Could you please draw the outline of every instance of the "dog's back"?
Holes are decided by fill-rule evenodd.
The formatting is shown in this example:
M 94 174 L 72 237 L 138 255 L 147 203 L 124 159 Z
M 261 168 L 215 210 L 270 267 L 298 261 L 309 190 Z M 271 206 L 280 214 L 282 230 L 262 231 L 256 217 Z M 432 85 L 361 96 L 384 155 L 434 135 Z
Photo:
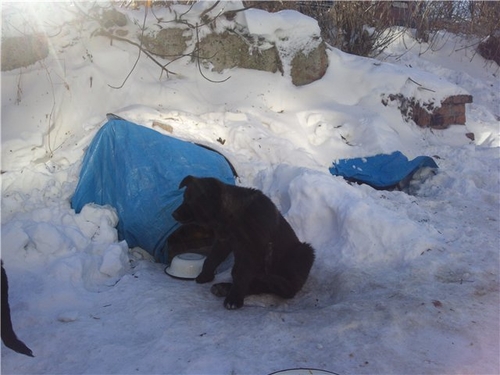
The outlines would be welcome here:
M 224 220 L 231 229 L 241 235 L 247 234 L 251 236 L 252 241 L 256 240 L 256 237 L 264 238 L 269 241 L 273 233 L 277 231 L 281 224 L 281 215 L 272 201 L 266 196 L 261 191 L 249 188 L 225 185 L 224 199 L 221 211 L 224 215 Z
M 269 197 L 258 190 L 233 186 L 226 186 L 227 194 L 230 198 L 226 201 L 230 204 L 225 206 L 225 211 L 233 209 L 235 213 L 238 212 L 233 222 L 234 228 L 238 236 L 245 236 L 248 244 L 253 244 L 258 246 L 252 246 L 251 251 L 255 257 L 264 256 L 265 272 L 282 277 L 287 280 L 286 288 L 282 282 L 277 282 L 279 288 L 273 292 L 285 298 L 291 298 L 302 288 L 308 277 L 315 258 L 314 250 L 310 244 L 301 242 L 293 229 Z M 233 249 L 237 252 L 244 249 Z

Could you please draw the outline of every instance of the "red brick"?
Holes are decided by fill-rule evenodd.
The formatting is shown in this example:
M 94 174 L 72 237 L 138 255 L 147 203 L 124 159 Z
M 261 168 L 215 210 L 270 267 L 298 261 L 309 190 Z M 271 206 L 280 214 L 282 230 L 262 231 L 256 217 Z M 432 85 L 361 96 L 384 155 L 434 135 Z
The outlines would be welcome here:
M 465 125 L 466 121 L 466 115 L 464 114 L 460 115 L 455 117 L 455 124 L 460 125 Z
M 404 117 L 409 114 L 415 123 L 421 127 L 429 127 L 437 129 L 444 129 L 451 125 L 465 125 L 466 120 L 465 103 L 472 103 L 473 98 L 469 95 L 461 95 L 451 96 L 442 101 L 439 108 L 434 108 L 434 103 L 423 103 L 424 109 L 412 99 L 405 98 L 401 94 L 395 95 L 390 94 L 389 97 L 390 100 L 397 100 L 400 104 L 400 108 Z M 410 108 L 410 112 L 403 108 Z
M 473 99 L 471 95 L 456 95 L 448 97 L 444 100 L 443 100 L 442 104 L 459 104 L 472 103 L 473 101 Z

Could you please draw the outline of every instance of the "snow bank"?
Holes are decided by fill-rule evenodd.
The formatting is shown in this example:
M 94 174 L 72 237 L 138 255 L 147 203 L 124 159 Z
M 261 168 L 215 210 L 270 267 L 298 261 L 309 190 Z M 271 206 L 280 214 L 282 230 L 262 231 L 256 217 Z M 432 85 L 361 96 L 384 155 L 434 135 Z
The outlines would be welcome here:
M 351 56 L 333 49 L 328 52 L 330 65 L 323 79 L 297 89 L 282 75 L 235 69 L 228 81 L 216 85 L 202 78 L 194 65 L 182 60 L 168 66 L 179 75 L 160 79 L 158 69 L 150 60 L 142 58 L 121 91 L 108 87 L 123 82 L 138 56 L 135 47 L 91 35 L 97 25 L 85 21 L 78 30 L 65 26 L 60 34 L 54 24 L 40 23 L 50 31 L 53 55 L 41 64 L 2 74 L 2 255 L 10 282 L 14 328 L 37 356 L 29 359 L 8 350 L 2 350 L 2 371 L 8 373 L 270 373 L 284 368 L 315 367 L 342 373 L 498 373 L 499 258 L 498 251 L 499 195 L 498 112 L 499 100 L 494 68 L 480 60 L 459 58 L 443 49 L 428 54 L 400 53 L 404 42 L 396 40 L 388 63 Z M 83 153 L 109 112 L 164 133 L 154 122 L 171 126 L 173 136 L 206 144 L 223 153 L 238 170 L 240 185 L 260 188 L 276 203 L 302 240 L 312 243 L 318 256 L 305 288 L 291 301 L 269 296 L 247 297 L 243 310 L 228 312 L 210 292 L 210 286 L 176 280 L 163 274 L 164 265 L 151 263 L 138 248 L 131 251 L 116 235 L 116 214 L 111 207 L 87 206 L 77 215 L 68 204 L 75 189 Z M 335 159 L 401 150 L 406 156 L 428 155 L 437 159 L 439 173 L 416 186 L 415 196 L 400 192 L 377 191 L 365 185 L 351 185 L 327 172 Z M 426 100 L 464 91 L 474 94 L 474 104 L 467 106 L 467 125 L 437 132 L 404 122 L 397 108 L 381 105 L 381 93 L 405 93 Z M 290 17 L 311 34 L 314 28 L 308 18 Z M 276 25 L 259 24 L 256 16 L 252 27 L 258 32 L 270 32 Z M 141 21 L 144 13 L 128 9 L 128 18 Z M 230 279 L 229 270 L 217 275 L 217 282 Z M 477 141 L 472 142 L 463 135 L 473 129 Z M 280 38 L 293 31 L 282 25 Z M 237 7 L 242 4 L 222 2 L 218 6 Z M 435 91 L 422 90 L 413 81 Z M 207 10 L 205 1 L 195 5 Z
M 258 9 L 249 9 L 243 12 L 244 21 L 242 23 L 248 30 L 249 34 L 265 39 L 267 43 L 276 45 L 282 56 L 291 58 L 299 51 L 303 51 L 306 55 L 310 51 L 317 47 L 321 40 L 321 36 L 320 29 L 316 20 L 293 10 L 284 10 L 279 12 L 273 13 Z
M 26 213 L 15 214 L 7 223 L 2 226 L 2 258 L 9 267 L 19 267 L 24 264 L 31 267 L 50 266 L 49 277 L 53 277 L 63 284 L 69 283 L 77 287 L 82 287 L 92 290 L 97 290 L 101 284 L 106 285 L 113 285 L 129 268 L 127 253 L 128 248 L 125 242 L 117 242 L 118 238 L 115 227 L 118 221 L 115 211 L 110 207 L 86 205 L 80 214 L 75 214 L 66 203 L 52 206 L 34 209 Z

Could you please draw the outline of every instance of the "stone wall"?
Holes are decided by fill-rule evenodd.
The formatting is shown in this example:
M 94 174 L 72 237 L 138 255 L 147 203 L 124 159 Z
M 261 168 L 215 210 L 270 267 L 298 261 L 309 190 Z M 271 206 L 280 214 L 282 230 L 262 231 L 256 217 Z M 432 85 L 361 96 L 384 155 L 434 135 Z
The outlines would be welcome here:
M 214 31 L 205 36 L 198 41 L 193 29 L 179 22 L 175 27 L 164 28 L 156 32 L 142 35 L 142 45 L 148 52 L 168 60 L 172 60 L 185 55 L 190 55 L 193 62 L 206 64 L 214 71 L 219 73 L 227 69 L 238 68 L 266 71 L 274 73 L 279 72 L 283 75 L 289 72 L 292 83 L 297 86 L 305 85 L 320 79 L 326 72 L 328 65 L 328 59 L 325 43 L 317 37 L 310 42 L 318 47 L 309 50 L 310 45 L 304 46 L 309 51 L 299 50 L 286 63 L 291 65 L 285 67 L 277 47 L 273 43 L 258 35 L 250 35 L 246 29 L 239 27 L 239 32 L 228 30 L 218 33 Z M 28 66 L 47 57 L 49 52 L 47 36 L 42 34 L 36 34 L 27 36 L 6 38 L 2 39 L 1 50 L 1 67 L 2 71 Z M 129 22 L 126 16 L 115 9 L 105 9 L 100 11 L 95 15 L 100 27 L 93 35 L 115 35 L 123 37 L 128 34 L 128 30 L 124 28 Z
M 34 63 L 47 57 L 49 52 L 47 37 L 43 34 L 35 34 L 16 37 L 2 38 L 1 45 L 1 71 L 7 71 L 16 69 L 22 67 L 26 67 Z
M 387 105 L 389 101 L 396 101 L 405 121 L 412 120 L 421 127 L 428 127 L 436 129 L 445 129 L 452 125 L 465 125 L 466 119 L 466 111 L 465 104 L 472 103 L 473 99 L 471 95 L 459 95 L 451 96 L 442 101 L 439 106 L 432 102 L 421 104 L 417 102 L 414 98 L 407 98 L 399 94 L 397 95 L 391 94 L 382 98 L 382 104 Z
M 192 39 L 192 32 L 186 28 L 167 28 L 159 31 L 155 36 L 145 35 L 142 40 L 144 48 L 155 55 L 163 57 L 167 59 L 179 56 L 183 54 L 188 46 L 188 42 Z
M 326 53 L 326 46 L 324 42 L 321 42 L 317 48 L 312 51 L 307 55 L 301 52 L 297 53 L 293 59 L 291 65 L 291 75 L 292 83 L 297 86 L 305 85 L 320 79 L 325 73 L 328 66 L 328 57 Z
M 198 59 L 202 63 L 210 66 L 213 71 L 220 73 L 227 69 L 238 68 L 258 70 L 284 74 L 284 68 L 277 48 L 274 44 L 269 48 L 262 49 L 257 47 L 253 36 L 228 31 L 221 33 L 210 33 L 194 45 L 195 52 L 191 54 L 193 63 Z M 166 59 L 171 59 L 179 56 L 194 48 L 189 48 L 194 39 L 191 29 L 176 27 L 163 29 L 153 35 L 145 35 L 143 39 L 144 47 L 151 53 Z M 328 66 L 328 59 L 325 43 L 321 41 L 316 48 L 307 53 L 299 50 L 292 59 L 290 72 L 292 83 L 297 86 L 305 85 L 320 79 L 325 73 Z
M 447 128 L 451 125 L 465 125 L 466 119 L 466 113 L 465 104 L 472 103 L 472 96 L 468 95 L 455 95 L 447 98 L 441 102 L 441 106 L 439 108 L 435 108 L 431 113 L 417 105 L 414 109 L 414 120 L 416 124 L 422 127 L 429 127 L 437 129 L 443 129 Z
M 244 37 L 235 33 L 230 33 L 228 30 L 223 33 L 219 34 L 214 33 L 210 34 L 201 40 L 196 46 L 197 54 L 194 58 L 200 58 L 201 60 L 211 64 L 213 70 L 219 73 L 226 69 L 230 69 L 235 67 L 258 70 L 267 71 L 274 73 L 278 71 L 283 72 L 282 64 L 277 50 L 275 46 L 268 49 L 262 50 L 252 48 L 250 44 L 245 41 Z

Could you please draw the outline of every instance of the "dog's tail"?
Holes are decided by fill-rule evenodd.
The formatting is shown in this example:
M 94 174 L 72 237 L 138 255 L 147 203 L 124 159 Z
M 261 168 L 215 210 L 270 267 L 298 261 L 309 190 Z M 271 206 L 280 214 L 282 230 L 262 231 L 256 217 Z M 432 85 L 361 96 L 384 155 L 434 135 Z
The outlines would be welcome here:
M 34 357 L 32 352 L 22 341 L 18 339 L 13 329 L 11 318 L 9 302 L 8 301 L 8 282 L 6 273 L 2 264 L 1 269 L 1 338 L 4 344 L 11 349 L 19 353 L 24 354 L 28 356 Z

